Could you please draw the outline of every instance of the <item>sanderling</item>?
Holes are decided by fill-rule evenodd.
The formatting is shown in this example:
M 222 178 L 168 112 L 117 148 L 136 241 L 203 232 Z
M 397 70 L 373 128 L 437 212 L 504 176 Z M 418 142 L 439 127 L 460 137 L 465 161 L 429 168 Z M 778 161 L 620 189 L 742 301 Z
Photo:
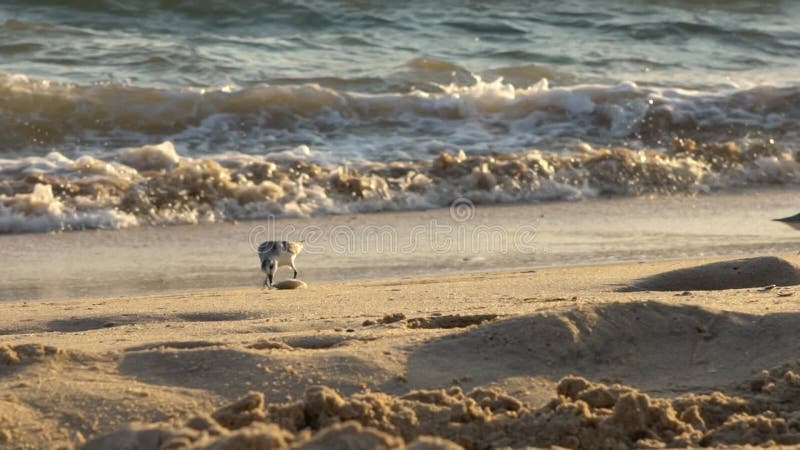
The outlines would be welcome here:
M 294 271 L 293 278 L 297 278 L 298 273 L 294 262 L 295 258 L 302 250 L 304 245 L 304 241 L 265 241 L 260 244 L 258 248 L 258 252 L 261 263 L 261 269 L 266 275 L 263 285 L 272 288 L 274 274 L 280 266 L 290 266 Z
M 792 216 L 783 218 L 775 219 L 772 220 L 777 221 L 778 221 L 786 224 L 796 229 L 800 229 L 800 214 L 797 214 Z

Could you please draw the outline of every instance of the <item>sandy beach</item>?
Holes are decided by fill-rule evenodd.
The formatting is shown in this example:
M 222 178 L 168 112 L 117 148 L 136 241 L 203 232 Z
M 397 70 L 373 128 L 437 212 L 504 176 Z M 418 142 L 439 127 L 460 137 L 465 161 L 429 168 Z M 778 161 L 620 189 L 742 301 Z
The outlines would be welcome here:
M 798 338 L 796 288 L 784 287 L 705 291 L 619 291 L 637 278 L 710 262 L 715 260 L 673 261 L 319 283 L 302 290 L 214 289 L 134 297 L 0 303 L 3 324 L 0 333 L 0 438 L 7 449 L 82 446 L 93 448 L 359 448 L 470 448 L 552 446 L 583 448 L 797 444 L 800 440 L 796 418 Z M 797 262 L 797 256 L 783 255 L 787 261 Z
M 721 448 L 800 447 L 800 82 L 800 2 L 780 1 L 518 2 L 338 1 L 8 0 L 0 2 L 0 450 L 369 450 Z

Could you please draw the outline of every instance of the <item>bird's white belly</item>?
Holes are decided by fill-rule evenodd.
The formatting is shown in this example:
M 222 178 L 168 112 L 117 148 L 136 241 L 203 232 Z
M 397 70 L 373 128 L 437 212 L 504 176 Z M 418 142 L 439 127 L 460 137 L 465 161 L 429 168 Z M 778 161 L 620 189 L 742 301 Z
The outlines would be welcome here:
M 282 253 L 276 258 L 277 264 L 278 262 L 278 267 L 283 266 L 290 266 L 292 265 L 293 255 L 289 253 Z

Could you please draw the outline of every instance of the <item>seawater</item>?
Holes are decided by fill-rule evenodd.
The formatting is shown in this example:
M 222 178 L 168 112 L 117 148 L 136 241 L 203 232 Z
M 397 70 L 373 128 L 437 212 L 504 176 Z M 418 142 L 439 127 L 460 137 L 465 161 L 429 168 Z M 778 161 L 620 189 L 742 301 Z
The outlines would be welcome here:
M 604 195 L 701 192 L 766 184 L 795 184 L 800 172 L 797 160 L 800 111 L 800 3 L 785 1 L 707 0 L 518 2 L 268 1 L 89 0 L 69 1 L 4 1 L 0 6 L 0 233 L 197 222 L 447 206 L 461 197 L 477 203 L 583 199 Z

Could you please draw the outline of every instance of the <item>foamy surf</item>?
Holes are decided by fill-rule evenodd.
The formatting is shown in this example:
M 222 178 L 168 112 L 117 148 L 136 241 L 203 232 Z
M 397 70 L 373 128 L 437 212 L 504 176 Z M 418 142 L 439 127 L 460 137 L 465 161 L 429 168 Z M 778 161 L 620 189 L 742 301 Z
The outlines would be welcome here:
M 180 224 L 394 210 L 414 210 L 448 206 L 458 199 L 468 199 L 475 204 L 584 199 L 602 195 L 622 196 L 647 194 L 695 193 L 727 188 L 796 183 L 800 176 L 796 150 L 765 141 L 706 143 L 676 139 L 667 151 L 593 148 L 584 143 L 571 152 L 532 151 L 492 154 L 442 153 L 437 157 L 408 161 L 365 160 L 347 165 L 326 162 L 325 154 L 303 146 L 272 155 L 230 153 L 204 158 L 181 156 L 170 142 L 118 150 L 101 159 L 86 155 L 73 159 L 55 152 L 46 156 L 0 160 L 0 232 L 9 233 Z

